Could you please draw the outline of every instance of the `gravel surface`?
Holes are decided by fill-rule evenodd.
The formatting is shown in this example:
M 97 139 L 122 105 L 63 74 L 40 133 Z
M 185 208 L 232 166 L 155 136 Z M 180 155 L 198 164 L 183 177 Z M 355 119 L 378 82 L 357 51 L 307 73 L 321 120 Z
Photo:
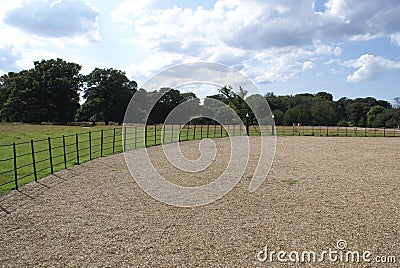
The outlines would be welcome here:
M 347 248 L 341 251 L 372 251 L 371 260 L 377 256 L 397 256 L 395 267 L 400 264 L 400 194 L 399 190 L 400 170 L 399 138 L 354 138 L 278 137 L 275 160 L 269 175 L 263 185 L 254 193 L 248 193 L 249 182 L 257 164 L 259 138 L 251 137 L 252 151 L 247 170 L 238 185 L 226 196 L 210 205 L 194 208 L 179 208 L 160 203 L 144 193 L 130 176 L 122 154 L 94 160 L 58 173 L 24 187 L 21 192 L 14 192 L 0 198 L 0 265 L 6 267 L 56 266 L 61 267 L 276 267 L 284 266 L 343 267 L 387 267 L 389 264 L 365 263 L 354 264 L 331 262 L 326 258 L 323 263 L 281 263 L 273 255 L 273 262 L 260 262 L 256 255 L 267 245 L 269 251 L 314 251 L 318 253 L 331 249 L 337 251 L 337 241 L 346 240 Z M 149 149 L 155 164 L 169 180 L 184 185 L 199 185 L 212 181 L 225 167 L 229 156 L 228 139 L 215 139 L 218 151 L 215 161 L 207 170 L 194 174 L 186 174 L 166 164 L 161 147 L 153 147 Z M 198 142 L 182 142 L 182 151 L 193 159 L 199 157 Z

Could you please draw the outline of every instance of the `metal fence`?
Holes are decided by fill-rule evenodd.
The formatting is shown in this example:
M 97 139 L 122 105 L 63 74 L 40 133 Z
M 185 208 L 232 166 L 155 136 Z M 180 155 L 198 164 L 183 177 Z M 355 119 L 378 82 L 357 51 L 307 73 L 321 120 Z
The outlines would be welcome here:
M 350 127 L 324 126 L 276 126 L 275 129 L 276 135 L 281 136 L 313 136 L 348 137 L 400 137 L 400 128 L 372 128 Z
M 0 194 L 4 194 L 13 189 L 17 190 L 26 183 L 37 180 L 60 170 L 97 158 L 125 151 L 162 144 L 208 138 L 249 135 L 308 136 L 376 137 L 400 137 L 400 129 L 370 128 L 291 126 L 262 126 L 255 126 L 229 125 L 224 127 L 218 124 L 200 125 L 189 125 L 134 125 L 75 134 L 30 141 L 10 144 L 0 145 Z
M 0 145 L 0 194 L 4 194 L 13 189 L 17 190 L 23 185 L 29 182 L 34 181 L 63 169 L 97 158 L 125 151 L 167 143 L 198 139 L 223 137 L 235 135 L 244 135 L 246 132 L 243 127 L 235 126 L 230 126 L 231 130 L 227 129 L 217 124 L 211 125 L 138 125 L 78 133 L 71 135 L 65 135 L 57 137 L 49 137 L 45 139 L 7 144 Z

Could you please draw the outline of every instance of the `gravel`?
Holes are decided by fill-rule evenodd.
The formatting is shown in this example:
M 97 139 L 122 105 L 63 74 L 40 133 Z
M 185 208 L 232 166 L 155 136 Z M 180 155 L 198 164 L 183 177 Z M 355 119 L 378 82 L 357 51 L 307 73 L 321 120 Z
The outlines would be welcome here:
M 180 208 L 160 203 L 143 192 L 131 177 L 125 163 L 123 154 L 94 160 L 60 172 L 24 187 L 20 192 L 13 192 L 0 198 L 0 265 L 4 267 L 50 266 L 56 267 L 276 267 L 300 264 L 290 262 L 285 264 L 278 261 L 275 254 L 273 261 L 260 262 L 256 255 L 267 245 L 269 250 L 292 252 L 337 250 L 337 242 L 344 239 L 347 244 L 345 251 L 372 251 L 372 258 L 379 256 L 397 256 L 397 266 L 400 262 L 400 194 L 399 190 L 400 168 L 399 138 L 278 137 L 276 156 L 269 175 L 263 185 L 253 193 L 248 193 L 248 187 L 257 163 L 259 138 L 251 137 L 252 150 L 247 169 L 242 179 L 234 189 L 220 200 L 205 206 L 194 208 Z M 167 164 L 160 147 L 148 148 L 154 164 L 168 180 L 187 186 L 197 186 L 211 181 L 223 171 L 229 157 L 228 139 L 215 139 L 218 151 L 215 161 L 207 170 L 193 174 L 185 173 Z M 198 141 L 182 142 L 182 151 L 194 160 L 199 156 Z M 337 267 L 339 263 L 326 260 L 321 263 L 304 263 L 300 266 L 327 267 Z M 385 267 L 389 264 L 363 263 L 356 264 L 340 263 L 348 267 L 371 266 Z

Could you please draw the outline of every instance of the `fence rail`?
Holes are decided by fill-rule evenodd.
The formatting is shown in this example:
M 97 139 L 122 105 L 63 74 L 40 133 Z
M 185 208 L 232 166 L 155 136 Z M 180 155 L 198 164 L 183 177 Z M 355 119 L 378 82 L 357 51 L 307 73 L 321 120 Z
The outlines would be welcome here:
M 246 126 L 240 125 L 229 125 L 224 127 L 218 124 L 200 125 L 188 125 L 135 125 L 74 134 L 16 143 L 0 145 L 0 194 L 4 194 L 13 189 L 17 190 L 26 183 L 37 180 L 60 170 L 97 158 L 106 156 L 125 151 L 162 144 L 208 138 L 217 138 L 230 136 L 247 135 Z M 400 129 L 343 127 L 277 126 L 273 128 L 269 126 L 249 126 L 248 135 L 310 136 L 375 137 L 400 137 Z
M 314 136 L 347 137 L 400 137 L 400 128 L 372 128 L 350 127 L 322 126 L 276 126 L 275 129 L 276 135 L 281 136 Z

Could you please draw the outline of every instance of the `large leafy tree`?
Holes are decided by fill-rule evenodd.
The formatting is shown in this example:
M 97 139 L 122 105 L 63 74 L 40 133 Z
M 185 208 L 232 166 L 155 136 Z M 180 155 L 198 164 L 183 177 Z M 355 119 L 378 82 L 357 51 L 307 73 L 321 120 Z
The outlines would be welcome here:
M 90 74 L 85 77 L 84 93 L 83 96 L 86 101 L 79 110 L 76 116 L 78 120 L 103 121 L 107 124 L 111 121 L 122 123 L 126 109 L 133 95 L 137 89 L 137 83 L 134 81 L 130 81 L 122 71 L 110 68 L 111 69 L 103 69 L 95 68 Z
M 63 123 L 73 120 L 79 105 L 79 91 L 82 80 L 80 73 L 81 66 L 75 63 L 70 63 L 60 59 L 53 59 L 34 62 L 34 68 L 29 70 L 25 70 L 18 73 L 10 73 L 1 77 L 0 88 L 0 99 L 2 103 L 0 107 L 1 116 L 3 120 L 12 121 L 18 121 L 38 123 L 44 121 Z
M 319 100 L 315 101 L 311 108 L 312 121 L 313 125 L 320 125 L 333 126 L 337 124 L 337 117 L 336 115 L 334 103 L 331 101 L 325 99 L 327 98 L 322 98 Z
M 158 91 L 149 92 L 148 95 L 153 99 L 152 103 L 156 103 L 152 108 L 148 119 L 149 123 L 158 124 L 163 123 L 167 117 L 172 111 L 173 109 L 184 102 L 191 101 L 191 106 L 186 106 L 184 105 L 180 107 L 178 114 L 175 114 L 177 123 L 181 123 L 189 120 L 190 115 L 193 115 L 193 113 L 200 113 L 199 100 L 194 93 L 182 93 L 178 90 L 169 88 L 162 88 Z
M 246 118 L 246 114 L 251 113 L 250 109 L 248 105 L 245 100 L 245 98 L 248 92 L 241 87 L 240 86 L 237 92 L 233 91 L 232 87 L 230 86 L 224 86 L 218 90 L 221 95 L 226 99 L 225 102 L 228 105 L 235 111 L 242 120 L 243 122 Z
M 287 110 L 284 117 L 284 124 L 286 125 L 290 125 L 294 123 L 300 123 L 304 125 L 310 125 L 312 121 L 312 118 L 309 105 L 305 103 L 303 103 L 295 106 Z
M 367 126 L 372 127 L 377 127 L 384 126 L 385 122 L 385 111 L 386 111 L 384 107 L 378 105 L 376 106 L 371 107 L 367 114 Z

